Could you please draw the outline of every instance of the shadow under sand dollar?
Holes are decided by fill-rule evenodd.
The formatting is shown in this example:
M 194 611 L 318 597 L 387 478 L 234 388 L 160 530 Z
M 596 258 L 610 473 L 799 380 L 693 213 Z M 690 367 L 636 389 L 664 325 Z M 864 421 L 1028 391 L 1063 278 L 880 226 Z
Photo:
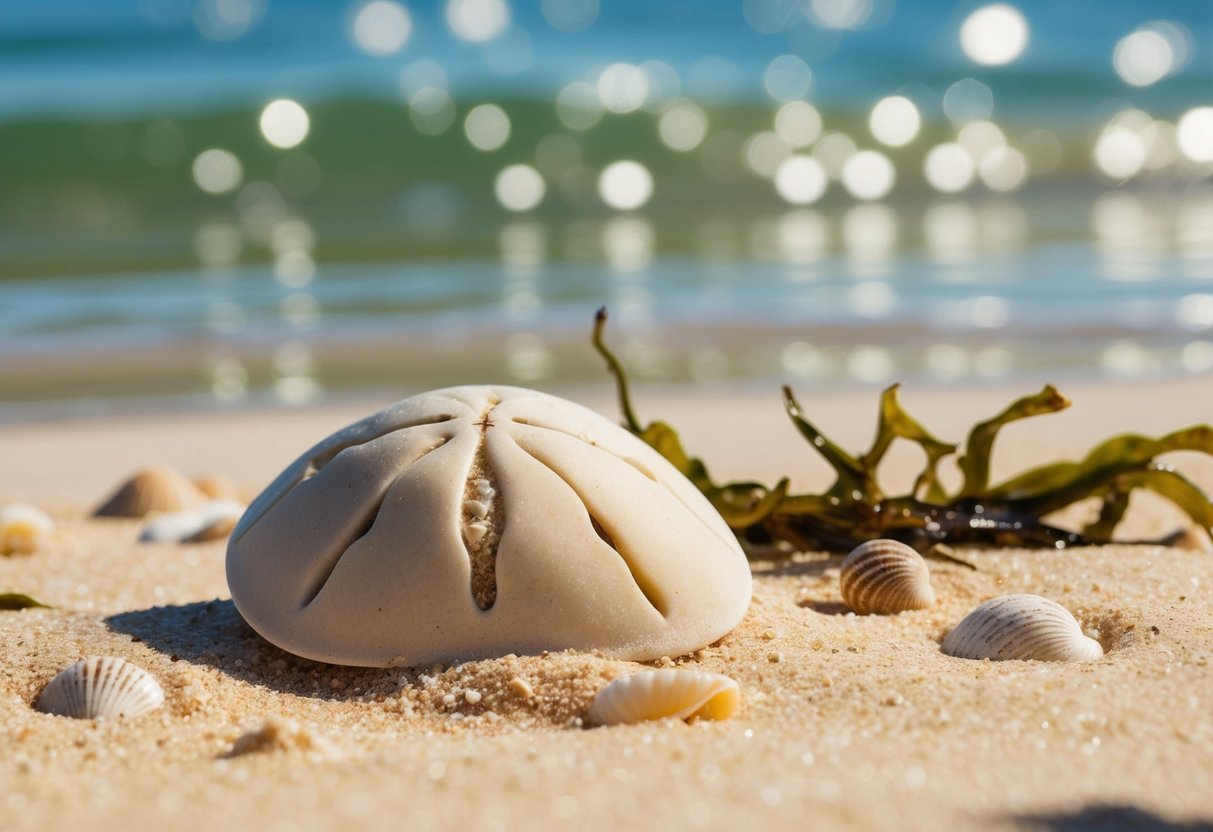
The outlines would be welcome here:
M 283 692 L 331 700 L 347 700 L 364 696 L 368 690 L 398 691 L 402 680 L 415 681 L 413 672 L 402 668 L 389 669 L 339 666 L 301 658 L 280 649 L 259 636 L 242 618 L 232 600 L 215 600 L 180 605 L 156 607 L 117 614 L 105 619 L 109 629 L 135 637 L 151 648 L 168 655 L 172 661 L 184 661 L 213 668 L 237 680 Z
M 1014 818 L 1018 825 L 1047 832 L 1136 832 L 1140 830 L 1156 830 L 1160 832 L 1213 832 L 1213 821 L 1205 820 L 1183 821 L 1169 821 L 1158 815 L 1134 806 L 1116 805 L 1097 805 L 1084 808 L 1077 812 L 1021 816 Z

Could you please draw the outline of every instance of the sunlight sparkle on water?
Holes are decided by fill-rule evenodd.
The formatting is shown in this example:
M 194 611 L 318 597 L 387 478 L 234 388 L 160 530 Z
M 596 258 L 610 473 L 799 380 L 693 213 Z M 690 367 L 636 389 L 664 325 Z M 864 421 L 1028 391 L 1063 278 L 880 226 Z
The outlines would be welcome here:
M 963 50 L 971 60 L 984 65 L 1002 65 L 1014 61 L 1026 48 L 1029 37 L 1028 25 L 1022 14 L 1014 6 L 1004 3 L 996 3 L 976 10 L 965 19 L 960 31 L 960 40 Z
M 676 151 L 685 152 L 692 150 L 702 142 L 708 132 L 708 119 L 703 109 L 691 101 L 680 101 L 667 109 L 661 116 L 658 127 L 661 139 L 668 147 Z
M 973 158 L 966 149 L 954 142 L 946 142 L 932 148 L 923 162 L 923 174 L 932 188 L 946 194 L 956 194 L 969 187 L 976 172 L 976 167 L 973 163 Z
M 858 199 L 869 200 L 879 199 L 888 194 L 894 185 L 896 176 L 894 166 L 888 157 L 876 151 L 864 150 L 849 157 L 843 165 L 841 177 L 844 185 L 849 192 Z
M 901 147 L 911 142 L 918 135 L 921 125 L 921 118 L 918 110 L 912 101 L 902 96 L 890 96 L 881 100 L 873 107 L 869 120 L 869 127 L 874 137 L 883 144 L 892 147 Z
M 828 178 L 819 162 L 808 156 L 791 156 L 780 164 L 775 173 L 774 179 L 776 190 L 783 199 L 795 205 L 806 205 L 817 201 L 824 195 L 828 184 Z
M 1140 87 L 1148 86 L 1176 72 L 1187 60 L 1189 35 L 1185 29 L 1169 21 L 1154 21 L 1141 27 L 1118 42 L 1113 53 L 1113 66 L 1120 77 L 1128 84 Z
M 498 149 L 508 140 L 511 128 L 509 117 L 499 106 L 490 103 L 476 106 L 469 111 L 464 122 L 464 131 L 470 143 L 478 149 L 486 152 Z
M 1180 151 L 1189 159 L 1195 162 L 1202 163 L 1213 161 L 1213 107 L 1204 106 L 1195 108 L 1185 113 L 1178 122 L 1176 138 Z
M 453 33 L 461 39 L 471 42 L 486 42 L 502 34 L 508 26 L 511 18 L 509 6 L 504 0 L 447 0 L 445 15 L 448 25 Z
M 639 109 L 644 105 L 649 93 L 648 76 L 639 66 L 626 63 L 615 63 L 605 68 L 599 76 L 596 89 L 603 108 L 615 113 L 629 113 Z
M 803 101 L 792 101 L 781 106 L 777 112 L 774 121 L 775 131 L 789 147 L 798 149 L 812 145 L 821 134 L 823 123 L 819 112 L 811 105 Z
M 647 168 L 639 162 L 627 160 L 612 163 L 603 170 L 598 181 L 598 191 L 601 198 L 608 206 L 617 210 L 633 210 L 640 207 L 649 201 L 653 192 L 653 179 Z
M 412 19 L 406 7 L 392 0 L 372 0 L 357 7 L 351 22 L 350 35 L 354 42 L 362 51 L 374 56 L 387 56 L 400 51 L 410 38 L 412 31 Z
M 495 182 L 495 193 L 498 200 L 507 210 L 518 212 L 528 211 L 538 206 L 543 199 L 546 191 L 545 183 L 539 172 L 529 165 L 517 164 L 506 167 L 498 175 Z
M 229 192 L 238 187 L 243 179 L 243 167 L 238 158 L 229 151 L 218 148 L 211 148 L 200 153 L 195 159 L 192 166 L 192 173 L 195 182 L 200 189 L 210 194 L 221 194 Z
M 602 120 L 604 109 L 596 88 L 588 83 L 579 81 L 568 84 L 558 93 L 555 103 L 558 118 L 567 128 L 578 130 L 589 130 Z
M 289 99 L 277 99 L 267 104 L 261 113 L 259 123 L 262 134 L 271 145 L 283 149 L 289 149 L 297 146 L 307 137 L 310 127 L 308 112 L 297 102 Z
M 787 54 L 774 58 L 764 72 L 764 87 L 770 97 L 778 101 L 787 102 L 800 99 L 807 95 L 812 83 L 812 71 L 806 62 L 798 56 Z

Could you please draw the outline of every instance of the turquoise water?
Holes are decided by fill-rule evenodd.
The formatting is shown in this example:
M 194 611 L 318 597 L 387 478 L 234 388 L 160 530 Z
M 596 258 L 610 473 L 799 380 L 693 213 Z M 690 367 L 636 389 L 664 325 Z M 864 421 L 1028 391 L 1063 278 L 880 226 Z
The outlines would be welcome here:
M 1031 31 L 1023 56 L 1005 66 L 978 66 L 960 49 L 957 30 L 979 3 L 850 1 L 868 15 L 854 30 L 833 29 L 778 0 L 720 3 L 564 2 L 597 13 L 582 32 L 558 32 L 534 4 L 508 3 L 511 25 L 485 45 L 452 35 L 440 3 L 406 3 L 413 30 L 403 49 L 384 58 L 362 52 L 348 34 L 357 3 L 72 2 L 8 2 L 0 14 L 0 419 L 100 410 L 140 401 L 228 407 L 270 401 L 296 405 L 367 388 L 398 390 L 489 379 L 541 385 L 607 380 L 587 341 L 594 309 L 605 304 L 612 313 L 611 336 L 638 379 L 710 385 L 752 380 L 823 384 L 1038 382 L 1081 377 L 1148 378 L 1213 373 L 1213 168 L 1176 135 L 1182 114 L 1213 103 L 1213 8 L 1191 3 L 1016 2 Z M 771 180 L 779 158 L 794 152 L 830 167 L 828 143 L 883 153 L 896 180 L 885 193 L 863 200 L 834 168 L 809 205 L 792 205 Z M 626 113 L 599 112 L 584 125 L 554 105 L 558 92 L 579 80 L 593 86 L 613 61 L 648 67 L 646 103 Z M 1141 88 L 1127 83 L 1112 65 L 1119 39 L 1160 19 L 1179 32 L 1169 74 Z M 904 148 L 875 141 L 867 118 L 877 100 L 896 93 L 914 102 L 923 128 Z M 257 126 L 263 104 L 281 96 L 298 100 L 310 118 L 306 139 L 289 150 L 271 146 Z M 822 125 L 803 145 L 764 158 L 783 99 L 810 101 Z M 652 196 L 633 211 L 604 197 L 599 176 L 617 160 L 637 160 L 652 178 Z M 970 181 L 952 195 L 925 171 L 932 149 L 959 142 L 973 155 Z M 464 117 L 486 101 L 499 105 L 511 126 L 500 147 L 478 151 L 465 133 Z M 506 166 L 531 167 L 545 188 L 535 207 L 509 211 L 494 183 Z M 707 123 L 701 141 L 681 151 L 660 136 L 663 112 L 692 103 Z M 216 147 L 237 161 L 240 174 L 216 194 L 204 190 L 197 160 Z M 1024 174 L 1009 181 L 976 169 L 989 141 L 1023 155 Z M 772 61 L 802 60 L 812 79 L 788 95 L 771 81 Z M 442 91 L 432 113 L 414 95 L 418 83 Z M 215 10 L 245 10 L 234 35 Z M 1113 129 L 1130 142 L 1096 150 Z

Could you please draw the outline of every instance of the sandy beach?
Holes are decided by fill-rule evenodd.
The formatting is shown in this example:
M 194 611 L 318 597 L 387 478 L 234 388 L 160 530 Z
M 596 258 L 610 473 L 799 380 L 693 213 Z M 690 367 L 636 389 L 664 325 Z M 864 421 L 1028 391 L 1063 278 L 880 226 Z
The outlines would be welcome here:
M 132 417 L 0 426 L 0 503 L 31 502 L 52 514 L 58 527 L 35 553 L 0 558 L 0 592 L 26 592 L 53 608 L 0 613 L 0 809 L 3 829 L 130 828 L 139 823 L 182 829 L 400 829 L 643 828 L 1032 829 L 1213 828 L 1213 604 L 1213 554 L 1143 543 L 1061 551 L 959 549 L 979 571 L 932 561 L 935 607 L 894 616 L 854 616 L 837 588 L 840 556 L 806 551 L 786 561 L 755 561 L 754 599 L 743 623 L 723 639 L 695 653 L 658 662 L 728 674 L 742 686 L 742 708 L 728 721 L 588 728 L 582 723 L 591 697 L 607 682 L 643 666 L 574 652 L 405 669 L 346 668 L 298 659 L 265 642 L 244 623 L 231 602 L 224 575 L 225 541 L 186 545 L 136 542 L 141 521 L 90 518 L 91 511 L 128 474 L 153 462 L 227 477 L 252 496 L 310 444 L 388 402 L 368 399 L 308 409 Z M 719 392 L 636 390 L 639 416 L 671 422 L 718 479 L 792 477 L 794 488 L 821 489 L 830 475 L 786 420 L 775 386 Z M 1153 435 L 1213 419 L 1213 388 L 1207 378 L 1137 385 L 1081 384 L 1065 388 L 1074 408 L 1009 427 L 995 447 L 995 479 L 1050 459 L 1080 457 L 1094 442 L 1127 430 Z M 1080 664 L 968 661 L 941 654 L 941 637 L 979 602 L 1014 592 L 1033 592 L 1063 604 L 1104 647 L 1104 659 Z M 87 654 L 121 656 L 151 672 L 166 689 L 165 707 L 137 719 L 98 723 L 39 714 L 31 705 L 55 673 Z M 904 389 L 902 404 L 939 437 L 958 442 L 968 426 L 1036 387 Z M 872 437 L 878 391 L 798 391 L 809 417 L 843 446 L 860 450 Z M 1182 526 L 1182 516 L 1162 499 L 1135 498 L 1121 533 L 1127 539 L 1157 538 Z M 909 483 L 922 458 L 914 448 L 897 448 L 883 473 L 892 491 Z M 1213 459 L 1178 453 L 1168 460 L 1207 492 L 1213 491 Z M 555 391 L 616 418 L 610 384 Z M 1080 523 L 1088 507 L 1077 506 L 1060 519 Z

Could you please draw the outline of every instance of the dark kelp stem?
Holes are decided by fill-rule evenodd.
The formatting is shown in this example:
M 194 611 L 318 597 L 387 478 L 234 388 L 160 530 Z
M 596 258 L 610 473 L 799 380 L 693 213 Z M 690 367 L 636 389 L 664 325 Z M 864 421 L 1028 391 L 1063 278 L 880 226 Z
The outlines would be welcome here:
M 624 369 L 603 342 L 606 308 L 597 313 L 592 341 L 615 377 L 626 427 L 662 455 L 701 490 L 743 543 L 759 548 L 764 554 L 819 549 L 843 551 L 872 538 L 890 537 L 971 568 L 971 564 L 937 550 L 941 544 L 959 543 L 1058 548 L 1108 542 L 1128 507 L 1134 489 L 1147 489 L 1169 499 L 1207 532 L 1213 533 L 1213 504 L 1197 486 L 1154 458 L 1170 451 L 1195 451 L 1213 455 L 1213 428 L 1197 425 L 1157 439 L 1133 435 L 1116 436 L 1103 442 L 1079 462 L 1058 462 L 1037 467 L 994 486 L 989 481 L 992 449 L 1000 429 L 1013 421 L 1066 409 L 1070 402 L 1050 385 L 1034 395 L 1018 399 L 994 417 L 977 423 L 970 431 L 957 464 L 964 479 L 959 491 L 949 495 L 938 479 L 939 461 L 956 453 L 959 446 L 937 439 L 901 408 L 895 384 L 882 394 L 875 438 L 866 454 L 849 454 L 812 424 L 789 387 L 783 387 L 784 408 L 795 428 L 833 470 L 837 479 L 823 494 L 789 494 L 786 477 L 772 489 L 755 482 L 714 483 L 703 462 L 686 453 L 674 428 L 660 421 L 641 427 L 632 409 Z M 878 486 L 877 469 L 896 438 L 920 445 L 928 461 L 907 494 L 886 496 Z M 1102 501 L 1099 517 L 1080 534 L 1044 522 L 1045 515 L 1086 498 Z

